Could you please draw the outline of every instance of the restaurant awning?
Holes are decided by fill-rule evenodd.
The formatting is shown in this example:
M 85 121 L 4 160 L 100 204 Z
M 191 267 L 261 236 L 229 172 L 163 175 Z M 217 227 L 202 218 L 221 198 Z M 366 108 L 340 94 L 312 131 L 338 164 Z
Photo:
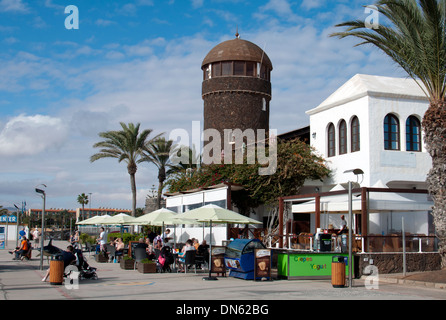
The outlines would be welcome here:
M 400 193 L 386 192 L 370 192 L 368 197 L 367 206 L 369 212 L 379 212 L 398 211 L 402 212 L 421 211 L 428 211 L 432 210 L 433 202 L 426 194 Z M 326 196 L 320 198 L 320 209 L 321 213 L 348 213 L 348 197 L 347 193 L 342 195 Z M 314 213 L 316 201 L 314 199 L 304 203 L 292 205 L 292 213 Z M 360 194 L 354 194 L 352 201 L 352 210 L 357 212 L 361 211 L 361 198 Z

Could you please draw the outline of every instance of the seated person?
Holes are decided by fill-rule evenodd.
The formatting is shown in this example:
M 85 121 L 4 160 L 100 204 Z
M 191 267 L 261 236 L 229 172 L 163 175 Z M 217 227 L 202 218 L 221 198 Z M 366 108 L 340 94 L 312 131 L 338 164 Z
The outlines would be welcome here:
M 199 243 L 198 239 L 194 238 L 193 241 L 193 245 L 195 248 L 195 250 L 198 250 L 199 244 Z
M 197 253 L 198 256 L 202 257 L 203 262 L 208 262 L 209 258 L 209 254 L 208 249 L 209 251 L 209 245 L 207 245 L 206 240 L 204 240 L 201 242 L 203 243 L 198 246 Z
M 197 249 L 198 252 L 197 253 L 201 255 L 202 255 L 206 252 L 207 253 L 209 248 L 209 244 L 208 246 L 206 240 L 204 240 L 203 239 L 202 244 L 199 245 Z
M 161 250 L 163 246 L 162 240 L 160 239 L 155 239 L 154 242 L 154 249 L 158 249 Z
M 143 238 L 140 238 L 137 245 L 136 244 L 135 248 L 142 248 L 147 249 L 148 245 L 145 243 Z
M 125 245 L 121 238 L 117 238 L 115 241 L 115 246 L 116 250 L 115 255 L 116 257 L 121 256 L 123 256 L 124 252 Z
M 13 251 L 8 252 L 15 255 L 16 256 L 12 259 L 15 260 L 20 260 L 21 256 L 27 254 L 29 249 L 30 249 L 28 241 L 26 237 L 27 236 L 23 236 L 21 242 L 20 247 L 18 247 Z
M 185 262 L 185 255 L 187 251 L 195 251 L 195 247 L 193 246 L 193 242 L 189 239 L 188 238 L 185 245 L 181 251 L 178 255 L 180 263 L 181 262 Z
M 150 239 L 148 238 L 147 237 L 145 242 L 147 245 L 146 251 L 148 255 L 148 258 L 152 260 L 156 258 L 156 256 L 153 245 L 150 243 Z

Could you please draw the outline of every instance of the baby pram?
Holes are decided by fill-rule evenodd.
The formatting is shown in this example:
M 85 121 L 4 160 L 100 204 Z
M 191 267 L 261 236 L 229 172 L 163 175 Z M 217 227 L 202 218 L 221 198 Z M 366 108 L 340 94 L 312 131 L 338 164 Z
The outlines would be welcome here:
M 161 250 L 159 255 L 156 261 L 157 265 L 157 272 L 161 273 L 166 272 L 171 272 L 171 270 L 170 265 L 174 263 L 174 258 L 170 247 L 168 246 L 164 246 Z
M 96 271 L 96 268 L 89 266 L 89 265 L 85 259 L 84 259 L 82 251 L 78 249 L 74 249 L 74 254 L 76 258 L 76 260 L 74 264 L 77 268 L 79 273 L 79 280 L 86 279 L 90 279 L 97 280 L 98 278 Z

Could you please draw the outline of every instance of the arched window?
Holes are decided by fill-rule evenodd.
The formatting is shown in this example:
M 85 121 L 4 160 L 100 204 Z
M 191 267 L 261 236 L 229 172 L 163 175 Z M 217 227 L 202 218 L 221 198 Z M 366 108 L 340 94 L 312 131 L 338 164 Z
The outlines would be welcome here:
M 400 150 L 400 131 L 399 122 L 398 118 L 394 115 L 393 114 L 389 114 L 385 117 L 384 124 L 384 144 L 385 150 Z
M 409 151 L 421 152 L 421 126 L 420 122 L 417 117 L 413 116 L 408 117 L 408 118 L 406 122 L 406 150 Z
M 328 137 L 327 141 L 328 141 L 327 145 L 328 149 L 328 157 L 332 157 L 336 155 L 336 145 L 335 130 L 335 126 L 331 123 L 330 122 L 328 129 Z
M 347 152 L 347 127 L 345 119 L 340 122 L 339 129 L 339 153 L 340 155 L 348 153 Z
M 351 123 L 351 152 L 355 152 L 360 151 L 360 125 L 358 117 L 355 116 L 352 120 Z

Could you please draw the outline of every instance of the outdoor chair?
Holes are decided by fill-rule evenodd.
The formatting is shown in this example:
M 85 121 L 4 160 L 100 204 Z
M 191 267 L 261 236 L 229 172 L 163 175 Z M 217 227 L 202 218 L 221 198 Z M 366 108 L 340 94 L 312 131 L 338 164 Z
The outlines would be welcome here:
M 113 261 L 115 258 L 116 253 L 116 249 L 115 246 L 111 245 L 107 245 L 106 248 L 109 259 L 109 262 L 113 262 Z
M 134 252 L 135 261 L 134 266 L 134 270 L 136 270 L 136 265 L 139 261 L 140 262 L 148 257 L 145 248 L 136 248 L 133 250 Z
M 179 264 L 183 264 L 184 266 L 184 272 L 187 273 L 187 270 L 188 266 L 194 266 L 194 270 L 196 274 L 196 261 L 195 257 L 196 255 L 196 251 L 194 250 L 189 250 L 191 251 L 186 251 L 184 257 L 184 262 L 180 261 L 179 260 Z
M 85 252 L 88 252 L 89 254 L 89 256 L 91 256 L 91 252 L 94 251 L 95 251 L 95 246 L 93 246 L 88 242 L 86 243 L 85 244 Z

